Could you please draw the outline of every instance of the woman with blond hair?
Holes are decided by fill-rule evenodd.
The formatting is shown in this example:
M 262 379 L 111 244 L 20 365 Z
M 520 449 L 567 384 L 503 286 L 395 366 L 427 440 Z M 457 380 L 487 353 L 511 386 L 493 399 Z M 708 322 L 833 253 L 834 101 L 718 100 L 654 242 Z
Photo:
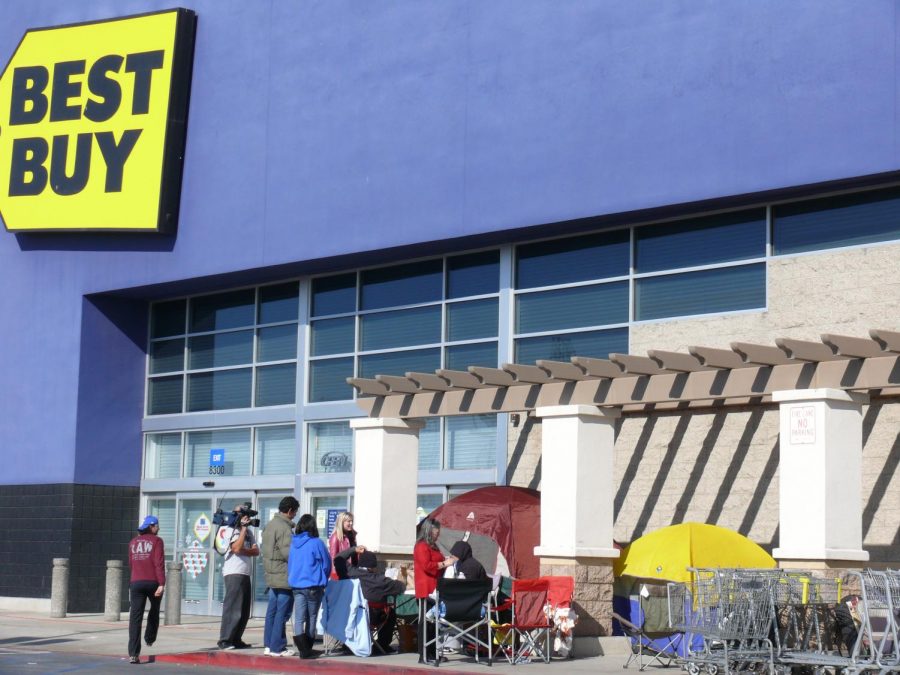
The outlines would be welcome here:
M 347 579 L 347 558 L 349 557 L 353 566 L 358 565 L 358 554 L 366 550 L 364 546 L 357 546 L 356 539 L 357 534 L 353 527 L 353 514 L 346 511 L 339 514 L 336 520 L 334 529 L 328 541 L 328 548 L 332 559 L 333 567 L 331 574 L 331 579 Z M 349 550 L 349 554 L 339 555 Z

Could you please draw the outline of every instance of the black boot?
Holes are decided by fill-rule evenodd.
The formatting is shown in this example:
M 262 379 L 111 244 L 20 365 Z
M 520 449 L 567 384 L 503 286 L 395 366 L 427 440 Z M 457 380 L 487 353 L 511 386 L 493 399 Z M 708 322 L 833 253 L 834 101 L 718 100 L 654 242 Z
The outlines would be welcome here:
M 304 634 L 299 635 L 295 635 L 293 639 L 298 651 L 298 656 L 303 659 L 313 658 L 315 655 L 312 649 L 312 643 L 308 636 Z

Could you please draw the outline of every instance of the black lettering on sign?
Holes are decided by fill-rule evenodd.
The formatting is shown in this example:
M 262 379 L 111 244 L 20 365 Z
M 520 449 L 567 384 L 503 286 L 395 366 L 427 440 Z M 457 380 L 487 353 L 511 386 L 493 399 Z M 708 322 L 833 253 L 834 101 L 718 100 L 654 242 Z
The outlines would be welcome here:
M 69 100 L 80 96 L 82 86 L 80 82 L 71 82 L 72 75 L 83 74 L 85 70 L 86 60 L 78 60 L 57 63 L 54 68 L 53 77 L 52 94 L 50 108 L 50 122 L 76 120 L 81 118 L 81 105 L 69 105 Z
M 14 69 L 9 121 L 9 125 L 18 125 L 38 123 L 45 117 L 48 107 L 48 100 L 44 93 L 49 81 L 49 71 L 44 66 L 31 66 Z
M 9 187 L 9 196 L 32 196 L 39 195 L 45 188 L 48 176 L 44 165 L 49 153 L 49 146 L 45 139 L 38 137 L 17 139 L 13 140 Z M 30 174 L 30 180 L 25 179 Z
M 124 60 L 122 56 L 113 54 L 102 57 L 96 61 L 90 70 L 88 77 L 88 89 L 94 95 L 100 97 L 102 102 L 92 99 L 88 100 L 84 109 L 84 116 L 88 119 L 95 122 L 102 122 L 110 119 L 118 110 L 121 103 L 122 94 L 120 85 L 116 80 L 108 76 L 109 73 L 120 71 Z
M 71 176 L 66 175 L 69 140 L 69 135 L 58 135 L 53 138 L 50 174 L 51 189 L 57 194 L 63 196 L 77 194 L 85 188 L 90 174 L 90 160 L 93 135 L 89 133 L 82 133 L 77 135 L 77 139 L 73 172 Z
M 125 71 L 135 73 L 132 108 L 132 115 L 147 114 L 149 110 L 149 102 L 152 79 L 152 70 L 162 69 L 164 53 L 162 49 L 148 52 L 129 54 L 126 60 Z
M 97 142 L 107 166 L 105 192 L 121 192 L 124 166 L 142 132 L 140 129 L 125 130 L 117 145 L 112 132 L 101 132 L 96 134 Z

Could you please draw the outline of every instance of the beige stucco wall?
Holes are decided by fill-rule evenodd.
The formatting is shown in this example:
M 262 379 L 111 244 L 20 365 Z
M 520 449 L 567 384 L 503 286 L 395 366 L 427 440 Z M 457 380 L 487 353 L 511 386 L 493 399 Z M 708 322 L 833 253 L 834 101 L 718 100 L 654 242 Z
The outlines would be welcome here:
M 687 413 L 628 414 L 621 420 L 616 443 L 616 539 L 626 542 L 664 525 L 691 520 L 715 523 L 740 531 L 767 548 L 777 545 L 779 480 L 803 481 L 803 476 L 780 477 L 778 469 L 778 407 L 774 405 Z M 900 243 L 775 259 L 769 262 L 767 311 L 633 325 L 630 353 L 641 354 L 652 348 L 685 351 L 690 344 L 727 348 L 733 340 L 773 345 L 777 336 L 816 340 L 825 332 L 864 337 L 874 327 L 900 331 Z M 900 563 L 900 399 L 878 399 L 864 409 L 863 486 L 863 545 L 875 561 Z M 518 427 L 510 425 L 507 478 L 510 484 L 540 488 L 540 421 L 524 417 Z

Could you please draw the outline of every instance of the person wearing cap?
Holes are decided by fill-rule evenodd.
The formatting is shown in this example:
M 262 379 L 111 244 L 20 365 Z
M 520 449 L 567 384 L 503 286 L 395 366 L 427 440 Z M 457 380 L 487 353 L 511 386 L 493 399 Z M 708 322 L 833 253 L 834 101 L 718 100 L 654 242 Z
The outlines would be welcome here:
M 378 561 L 375 552 L 367 550 L 358 554 L 358 564 L 348 566 L 348 579 L 358 578 L 363 594 L 368 603 L 385 604 L 390 596 L 395 596 L 404 593 L 406 585 L 403 581 L 393 580 L 378 572 Z M 387 619 L 377 633 L 377 641 L 384 653 L 390 653 L 395 650 L 390 646 L 396 624 L 396 617 L 392 608 L 385 609 L 370 606 L 370 622 L 374 625 L 380 624 L 384 617 L 384 611 L 388 612 Z M 348 549 L 339 554 L 347 557 L 351 555 Z
M 141 648 L 140 640 L 145 604 L 149 599 L 150 607 L 144 639 L 148 647 L 156 641 L 159 624 L 160 607 L 165 584 L 165 556 L 163 540 L 158 536 L 159 522 L 157 516 L 147 515 L 138 528 L 139 535 L 132 539 L 129 545 L 130 585 L 130 606 L 128 651 L 130 663 L 138 664 Z

